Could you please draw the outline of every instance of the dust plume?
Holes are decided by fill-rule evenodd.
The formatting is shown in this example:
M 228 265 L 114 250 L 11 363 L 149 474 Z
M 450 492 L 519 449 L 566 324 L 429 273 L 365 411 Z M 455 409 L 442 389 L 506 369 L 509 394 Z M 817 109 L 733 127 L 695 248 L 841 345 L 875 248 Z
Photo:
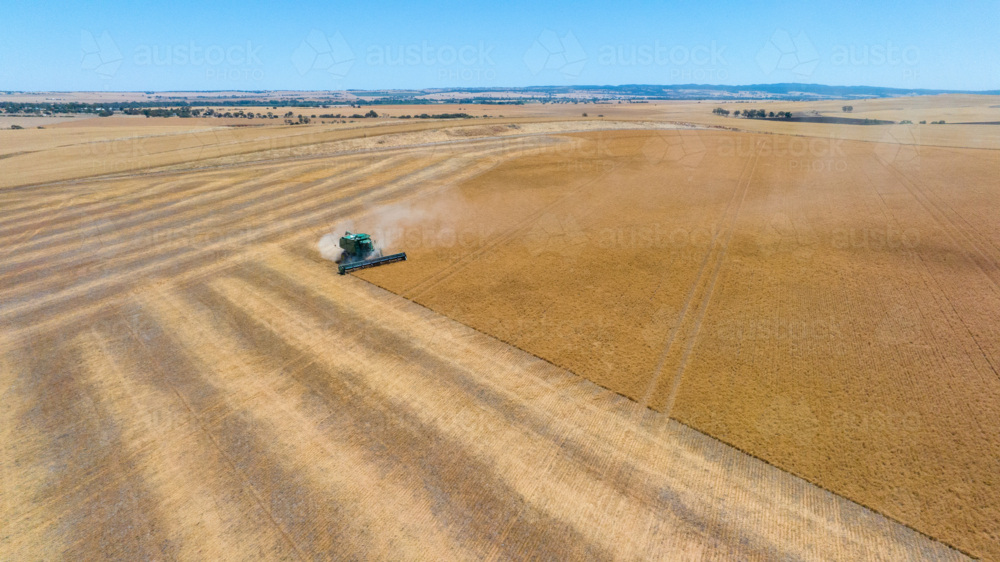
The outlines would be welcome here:
M 373 241 L 376 253 L 382 255 L 415 249 L 403 246 L 422 245 L 427 231 L 435 232 L 445 229 L 445 221 L 450 222 L 454 217 L 463 215 L 467 209 L 467 203 L 458 195 L 439 198 L 435 203 L 416 206 L 410 202 L 398 203 L 377 207 L 369 211 L 339 221 L 333 224 L 328 232 L 321 237 L 317 245 L 318 250 L 324 259 L 341 262 L 343 252 L 339 246 L 339 239 L 347 232 L 369 234 Z

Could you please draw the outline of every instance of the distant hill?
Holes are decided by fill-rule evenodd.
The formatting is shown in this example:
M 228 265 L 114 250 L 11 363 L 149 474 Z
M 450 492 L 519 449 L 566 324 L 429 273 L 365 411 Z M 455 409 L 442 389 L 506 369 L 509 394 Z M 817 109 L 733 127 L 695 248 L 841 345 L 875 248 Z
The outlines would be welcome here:
M 631 84 L 619 85 L 547 86 L 517 88 L 446 89 L 422 90 L 423 94 L 488 94 L 492 92 L 518 93 L 531 95 L 562 96 L 577 94 L 583 96 L 619 96 L 625 98 L 668 99 L 743 98 L 769 98 L 792 99 L 885 97 L 948 94 L 1000 95 L 1000 90 L 979 91 L 890 88 L 873 86 L 834 86 L 818 84 L 790 83 L 730 85 L 694 84 L 656 85 Z M 351 91 L 356 95 L 366 95 L 358 91 Z M 414 95 L 415 91 L 409 90 L 408 95 Z

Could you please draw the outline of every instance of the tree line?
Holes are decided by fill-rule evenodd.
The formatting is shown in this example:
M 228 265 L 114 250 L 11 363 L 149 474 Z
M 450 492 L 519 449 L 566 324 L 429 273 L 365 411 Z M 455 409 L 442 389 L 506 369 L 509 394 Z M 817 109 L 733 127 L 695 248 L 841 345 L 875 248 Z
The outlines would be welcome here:
M 788 111 L 780 111 L 776 113 L 773 111 L 767 112 L 766 110 L 752 109 L 746 110 L 737 110 L 732 114 L 736 117 L 739 117 L 761 119 L 769 118 L 770 119 L 790 119 L 792 116 L 792 112 Z M 731 112 L 723 108 L 714 108 L 713 114 L 724 116 L 729 116 Z

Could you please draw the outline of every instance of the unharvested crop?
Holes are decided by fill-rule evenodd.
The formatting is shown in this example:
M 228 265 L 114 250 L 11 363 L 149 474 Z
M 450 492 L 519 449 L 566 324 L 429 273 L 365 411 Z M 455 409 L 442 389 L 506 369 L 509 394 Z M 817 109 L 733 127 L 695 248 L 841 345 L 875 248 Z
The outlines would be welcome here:
M 581 133 L 573 142 L 514 160 L 457 187 L 461 208 L 421 221 L 399 236 L 411 258 L 405 265 L 362 272 L 359 276 L 550 361 L 922 531 L 984 556 L 1000 557 L 995 529 L 1000 527 L 997 475 L 1000 471 L 1000 238 L 995 227 L 1000 198 L 994 178 L 999 160 L 993 152 L 913 146 L 890 137 L 879 143 L 711 131 Z

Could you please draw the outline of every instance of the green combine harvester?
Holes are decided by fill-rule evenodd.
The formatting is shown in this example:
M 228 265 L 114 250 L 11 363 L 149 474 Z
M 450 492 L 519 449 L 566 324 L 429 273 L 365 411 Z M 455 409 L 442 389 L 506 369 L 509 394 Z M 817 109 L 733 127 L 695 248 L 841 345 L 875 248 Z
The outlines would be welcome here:
M 407 260 L 405 252 L 384 256 L 376 249 L 373 241 L 368 234 L 347 232 L 340 238 L 339 245 L 343 251 L 339 260 L 337 260 L 339 264 L 338 268 L 339 274 L 343 275 L 350 271 L 374 267 L 390 263 Z

